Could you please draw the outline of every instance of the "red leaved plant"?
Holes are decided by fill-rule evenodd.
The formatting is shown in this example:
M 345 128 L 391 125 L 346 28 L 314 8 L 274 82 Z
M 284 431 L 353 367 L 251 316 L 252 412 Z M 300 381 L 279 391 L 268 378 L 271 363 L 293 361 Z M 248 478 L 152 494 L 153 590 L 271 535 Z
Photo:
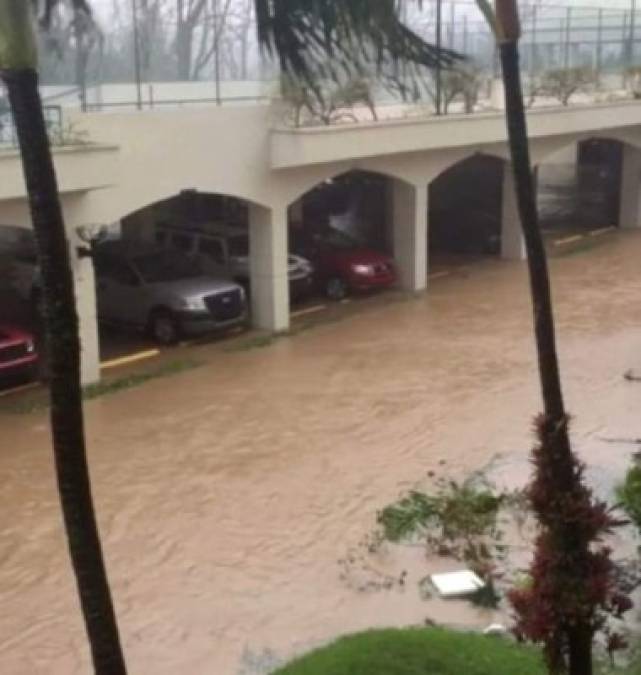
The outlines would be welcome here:
M 540 527 L 530 571 L 530 582 L 526 587 L 512 590 L 509 597 L 517 616 L 516 633 L 519 638 L 543 644 L 550 673 L 567 673 L 569 651 L 575 643 L 591 643 L 598 632 L 604 632 L 608 650 L 613 651 L 625 647 L 625 640 L 618 634 L 609 631 L 608 617 L 620 618 L 633 604 L 620 587 L 610 549 L 604 543 L 604 537 L 624 523 L 615 517 L 606 504 L 596 499 L 584 482 L 584 466 L 573 453 L 567 451 L 559 437 L 567 436 L 567 428 L 560 430 L 551 426 L 543 415 L 536 420 L 537 444 L 533 451 L 534 475 L 526 493 Z

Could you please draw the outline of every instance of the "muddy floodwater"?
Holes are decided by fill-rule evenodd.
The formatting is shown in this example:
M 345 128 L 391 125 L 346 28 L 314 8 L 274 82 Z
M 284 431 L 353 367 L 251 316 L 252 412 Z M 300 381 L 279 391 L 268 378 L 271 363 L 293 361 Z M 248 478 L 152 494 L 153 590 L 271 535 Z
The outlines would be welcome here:
M 91 402 L 86 406 L 90 460 L 102 537 L 131 674 L 235 675 L 265 671 L 271 664 L 342 633 L 374 626 L 420 623 L 427 617 L 455 625 L 482 625 L 489 619 L 458 604 L 423 603 L 411 587 L 364 593 L 343 580 L 338 562 L 374 527 L 376 511 L 431 472 L 456 478 L 490 465 L 496 477 L 511 485 L 525 482 L 532 415 L 539 409 L 525 265 L 488 260 L 434 280 L 429 295 L 371 307 L 339 322 L 323 325 L 265 348 L 233 353 L 215 352 L 203 367 Z M 89 659 L 66 551 L 54 483 L 46 415 L 0 415 L 0 671 L 7 675 L 81 675 L 89 672 Z M 606 438 L 641 437 L 641 384 L 626 383 L 621 376 L 629 368 L 641 369 L 641 236 L 623 233 L 605 238 L 592 249 L 552 260 L 562 364 L 575 444 L 589 463 L 596 488 L 606 494 L 624 471 L 634 446 L 606 442 Z

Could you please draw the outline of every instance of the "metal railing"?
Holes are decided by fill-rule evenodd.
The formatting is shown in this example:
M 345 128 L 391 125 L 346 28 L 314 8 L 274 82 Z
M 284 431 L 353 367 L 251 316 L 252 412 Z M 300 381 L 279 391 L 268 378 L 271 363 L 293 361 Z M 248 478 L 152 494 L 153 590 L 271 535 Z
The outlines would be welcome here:
M 61 145 L 64 135 L 63 112 L 62 107 L 57 105 L 47 105 L 43 107 L 45 122 L 53 144 Z M 17 133 L 13 117 L 7 105 L 0 107 L 0 147 L 9 148 L 18 146 Z
M 530 1 L 521 4 L 523 33 L 521 45 L 523 68 L 526 82 L 535 80 L 548 70 L 586 66 L 594 71 L 601 90 L 625 88 L 627 70 L 641 65 L 641 3 L 638 11 L 636 0 L 628 0 L 625 6 L 613 7 L 602 0 L 602 6 L 575 4 L 568 0 L 559 3 Z M 82 86 L 57 94 L 61 100 L 70 95 L 76 97 L 75 104 L 86 111 L 131 110 L 203 105 L 262 104 L 271 100 L 261 89 L 234 88 L 239 83 L 278 76 L 276 64 L 261 64 L 255 38 L 255 23 L 248 27 L 249 41 L 233 40 L 233 26 L 225 24 L 218 48 L 235 53 L 234 59 L 216 58 L 201 72 L 201 84 L 210 86 L 209 91 L 188 93 L 178 90 L 153 90 L 167 72 L 166 63 L 154 62 L 155 52 L 147 50 L 144 68 L 134 61 L 141 44 L 134 44 L 136 37 L 132 31 L 130 45 L 126 52 L 132 54 L 132 64 L 124 63 L 124 72 L 119 72 L 117 82 L 132 87 L 124 96 L 105 91 L 110 85 L 102 80 L 104 70 L 100 55 L 94 52 L 91 70 Z M 498 57 L 494 38 L 474 0 L 428 0 L 419 7 L 416 3 L 405 2 L 404 21 L 427 40 L 464 53 L 489 77 L 498 74 Z M 375 87 L 380 103 L 390 99 Z M 242 47 L 243 58 L 234 52 Z M 240 61 L 245 66 L 238 70 Z
M 151 110 L 159 108 L 191 106 L 192 105 L 216 105 L 237 104 L 241 103 L 262 105 L 271 102 L 271 97 L 264 95 L 259 95 L 255 96 L 233 96 L 217 98 L 188 98 L 148 99 L 107 102 L 86 103 L 84 107 L 84 111 L 89 112 L 99 112 L 118 109 L 128 109 Z

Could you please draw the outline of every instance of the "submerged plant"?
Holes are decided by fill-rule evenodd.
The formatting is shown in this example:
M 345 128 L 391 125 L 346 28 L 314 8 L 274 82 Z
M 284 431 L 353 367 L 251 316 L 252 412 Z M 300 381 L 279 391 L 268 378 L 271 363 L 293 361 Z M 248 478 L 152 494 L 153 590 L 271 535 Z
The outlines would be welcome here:
M 395 543 L 418 538 L 424 540 L 428 549 L 440 555 L 451 556 L 465 561 L 482 573 L 487 571 L 488 565 L 502 548 L 499 543 L 503 535 L 498 527 L 499 510 L 507 497 L 502 494 L 496 495 L 488 485 L 479 486 L 475 481 L 470 480 L 460 484 L 456 482 L 440 482 L 434 495 L 414 490 L 397 502 L 383 509 L 378 515 L 377 520 L 382 529 L 382 535 L 385 540 Z

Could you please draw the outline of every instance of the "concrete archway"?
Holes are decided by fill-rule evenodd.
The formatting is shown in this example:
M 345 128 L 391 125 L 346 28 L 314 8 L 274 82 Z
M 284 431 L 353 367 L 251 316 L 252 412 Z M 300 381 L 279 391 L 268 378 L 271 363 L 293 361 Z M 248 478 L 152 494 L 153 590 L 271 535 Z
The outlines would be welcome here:
M 150 245 L 160 245 L 193 254 L 194 234 L 206 235 L 210 250 L 204 256 L 205 271 L 210 275 L 228 277 L 244 286 L 251 298 L 253 326 L 269 330 L 282 330 L 288 328 L 289 299 L 286 282 L 288 271 L 286 251 L 285 226 L 281 214 L 265 206 L 235 195 L 211 191 L 207 192 L 188 189 L 150 204 L 121 219 L 122 238 L 140 241 Z M 277 291 L 272 287 L 277 279 L 279 286 L 286 285 Z
M 392 257 L 396 265 L 401 286 L 408 290 L 417 291 L 425 288 L 427 279 L 426 240 L 427 235 L 425 189 L 386 173 L 357 168 L 339 172 L 314 184 L 290 206 L 288 213 L 290 244 L 294 251 L 303 252 L 311 247 L 311 241 L 316 233 L 330 229 L 343 231 L 364 247 Z
M 448 167 L 429 183 L 429 252 L 432 263 L 449 265 L 459 259 L 479 258 L 485 256 L 500 256 L 507 259 L 523 259 L 524 251 L 519 225 L 512 175 L 509 163 L 502 157 L 485 152 L 467 156 Z
M 160 247 L 194 256 L 194 263 L 203 264 L 203 273 L 209 276 L 235 280 L 250 290 L 251 320 L 254 327 L 272 332 L 286 330 L 289 325 L 289 299 L 286 220 L 284 209 L 278 211 L 227 194 L 186 190 L 146 205 L 123 216 L 111 230 L 112 236 L 129 241 L 132 245 L 152 248 Z M 100 352 L 97 325 L 98 308 L 94 271 L 91 257 L 75 260 L 77 271 L 75 275 L 85 366 L 85 382 L 98 380 L 100 367 Z M 103 357 L 121 356 L 123 349 L 131 349 L 131 341 L 122 340 L 113 350 L 102 349 Z M 208 251 L 201 250 L 203 240 Z
M 613 227 L 626 229 L 639 227 L 641 220 L 641 150 L 638 143 L 626 134 L 586 135 L 547 154 L 537 167 L 539 209 L 543 228 L 551 230 L 581 231 Z
M 438 176 L 429 186 L 429 216 L 430 230 L 429 245 L 431 254 L 480 255 L 496 255 L 500 254 L 501 233 L 503 180 L 505 161 L 496 157 L 479 153 L 471 156 L 450 167 Z

